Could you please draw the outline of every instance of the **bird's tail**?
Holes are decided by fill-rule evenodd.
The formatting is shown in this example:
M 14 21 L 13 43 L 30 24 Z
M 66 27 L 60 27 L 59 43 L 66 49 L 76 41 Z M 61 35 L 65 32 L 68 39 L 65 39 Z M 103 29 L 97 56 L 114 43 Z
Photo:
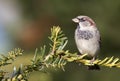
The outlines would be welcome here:
M 92 66 L 88 66 L 88 70 L 100 70 L 100 69 L 99 65 L 96 65 L 96 64 Z

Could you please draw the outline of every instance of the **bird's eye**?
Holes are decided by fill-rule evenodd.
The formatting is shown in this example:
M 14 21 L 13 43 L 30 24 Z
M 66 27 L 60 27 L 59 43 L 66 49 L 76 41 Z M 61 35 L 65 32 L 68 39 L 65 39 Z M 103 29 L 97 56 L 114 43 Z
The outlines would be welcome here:
M 85 20 L 85 18 L 83 18 L 79 19 L 80 22 L 84 22 Z

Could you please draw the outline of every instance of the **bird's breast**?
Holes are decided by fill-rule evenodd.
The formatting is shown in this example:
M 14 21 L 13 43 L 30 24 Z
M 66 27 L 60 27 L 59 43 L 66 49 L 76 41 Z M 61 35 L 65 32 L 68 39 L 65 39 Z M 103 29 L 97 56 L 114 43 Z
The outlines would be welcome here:
M 93 38 L 93 32 L 88 30 L 84 30 L 84 31 L 77 29 L 76 31 L 76 35 L 78 39 L 81 39 L 88 40 L 92 38 Z
M 94 56 L 98 50 L 99 48 L 99 43 L 96 37 L 97 36 L 95 36 L 93 31 L 85 30 L 87 31 L 83 30 L 85 31 L 79 30 L 76 29 L 75 34 L 75 40 L 79 51 L 83 54 L 87 53 L 91 55 L 92 56 Z

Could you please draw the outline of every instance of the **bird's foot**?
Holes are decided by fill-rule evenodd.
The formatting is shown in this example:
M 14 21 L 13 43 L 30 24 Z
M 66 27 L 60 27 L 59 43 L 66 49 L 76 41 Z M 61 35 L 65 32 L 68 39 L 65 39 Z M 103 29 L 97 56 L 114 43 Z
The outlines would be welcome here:
M 95 57 L 94 57 L 90 60 L 90 64 L 93 64 L 94 60 L 95 62 Z

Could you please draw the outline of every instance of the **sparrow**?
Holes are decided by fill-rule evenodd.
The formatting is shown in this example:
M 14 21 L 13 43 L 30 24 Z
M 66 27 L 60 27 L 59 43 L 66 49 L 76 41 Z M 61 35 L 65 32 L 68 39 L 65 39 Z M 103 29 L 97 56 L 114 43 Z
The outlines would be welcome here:
M 77 17 L 72 19 L 73 22 L 77 23 L 77 27 L 75 31 L 75 41 L 78 49 L 81 54 L 88 54 L 89 59 L 90 57 L 91 63 L 93 63 L 97 56 L 100 49 L 100 34 L 98 29 L 95 23 L 90 17 L 86 16 L 77 16 Z M 90 66 L 88 66 L 88 69 L 91 70 L 100 70 L 99 66 L 95 64 L 96 65 Z

